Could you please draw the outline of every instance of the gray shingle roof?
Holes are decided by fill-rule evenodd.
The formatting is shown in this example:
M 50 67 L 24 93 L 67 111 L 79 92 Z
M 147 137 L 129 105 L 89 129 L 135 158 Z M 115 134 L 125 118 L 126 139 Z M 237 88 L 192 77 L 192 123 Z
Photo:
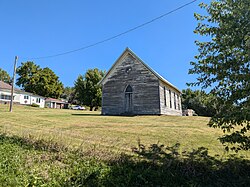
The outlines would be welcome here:
M 6 83 L 2 81 L 0 81 L 0 89 L 11 90 L 12 86 L 11 85 Z

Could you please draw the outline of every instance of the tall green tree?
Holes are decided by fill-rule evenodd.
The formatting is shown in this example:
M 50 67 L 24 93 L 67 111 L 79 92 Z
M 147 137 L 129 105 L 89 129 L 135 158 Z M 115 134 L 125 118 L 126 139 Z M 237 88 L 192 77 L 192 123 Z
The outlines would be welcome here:
M 80 75 L 78 77 L 76 81 L 75 82 L 75 87 L 77 100 L 82 104 L 89 106 L 91 111 L 92 111 L 95 106 L 95 110 L 96 109 L 100 106 L 101 106 L 102 93 L 101 88 L 98 84 L 98 83 L 102 78 L 104 75 L 104 71 L 99 70 L 96 68 L 94 69 L 90 69 L 86 72 L 84 76 Z
M 196 57 L 196 61 L 191 62 L 192 68 L 189 72 L 191 74 L 199 74 L 196 82 L 189 84 L 191 85 L 200 86 L 203 88 L 211 88 L 211 92 L 217 96 L 222 110 L 212 118 L 209 123 L 210 127 L 221 128 L 225 134 L 219 140 L 225 145 L 227 150 L 230 148 L 236 151 L 243 149 L 247 151 L 250 147 L 250 138 L 249 134 L 250 126 L 250 44 L 250 0 L 217 0 L 207 4 L 201 3 L 200 7 L 206 10 L 207 14 L 205 15 L 195 14 L 198 24 L 194 32 L 204 37 L 203 41 L 197 41 L 195 42 L 198 47 L 199 53 Z
M 11 83 L 11 78 L 9 74 L 4 70 L 0 68 L 0 81 L 2 81 L 9 84 Z
M 81 104 L 86 104 L 85 99 L 86 101 L 85 96 L 86 82 L 83 75 L 79 75 L 77 78 L 77 79 L 74 84 L 75 94 L 75 96 L 78 102 L 76 103 Z
M 50 69 L 46 67 L 47 68 L 41 68 L 33 62 L 26 62 L 21 64 L 21 66 L 17 68 L 17 75 L 18 73 L 19 77 L 17 80 L 17 85 L 22 87 L 25 91 L 40 95 L 46 97 L 48 97 L 59 98 L 63 91 L 63 84 L 59 81 L 59 77 Z
M 195 90 L 194 91 L 189 88 L 188 89 L 182 90 L 182 108 L 185 109 L 193 109 L 196 113 L 197 115 L 202 116 L 206 116 L 211 117 L 215 115 L 217 115 L 216 114 L 220 108 L 218 104 L 216 96 L 210 93 L 211 94 L 207 94 L 205 91 Z
M 40 70 L 41 72 L 41 70 L 40 66 L 35 64 L 34 62 L 29 61 L 27 62 L 23 62 L 22 61 L 21 66 L 18 67 L 16 71 L 19 76 L 16 83 L 17 85 L 22 87 L 25 91 L 33 93 L 35 92 L 35 87 L 39 77 L 37 75 Z
M 59 77 L 50 69 L 47 67 L 42 69 L 34 76 L 36 81 L 33 92 L 39 95 L 46 97 L 59 98 L 63 91 L 63 85 L 61 81 L 59 81 Z
M 69 101 L 67 102 L 69 103 L 76 103 L 75 96 L 75 88 L 73 87 L 66 86 L 68 87 L 65 87 L 61 96 L 61 98 L 63 98 Z

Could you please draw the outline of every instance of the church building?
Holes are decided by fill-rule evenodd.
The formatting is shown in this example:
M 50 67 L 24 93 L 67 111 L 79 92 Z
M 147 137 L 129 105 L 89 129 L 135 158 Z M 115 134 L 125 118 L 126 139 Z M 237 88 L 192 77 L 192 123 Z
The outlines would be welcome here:
M 176 87 L 161 76 L 152 69 L 137 56 L 133 51 L 127 48 L 125 50 L 113 65 L 100 82 L 102 89 L 102 115 L 173 115 L 180 116 L 182 115 L 181 102 L 181 91 Z

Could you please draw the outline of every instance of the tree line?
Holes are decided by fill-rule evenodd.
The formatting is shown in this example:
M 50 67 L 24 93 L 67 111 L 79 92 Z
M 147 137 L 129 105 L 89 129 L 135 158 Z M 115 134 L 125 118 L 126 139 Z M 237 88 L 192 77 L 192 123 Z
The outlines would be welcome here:
M 33 62 L 29 62 L 22 63 L 21 66 L 17 68 L 17 72 L 18 76 L 16 84 L 26 91 L 32 93 L 40 95 L 45 97 L 60 98 L 66 99 L 69 103 L 73 104 L 84 105 L 89 106 L 90 110 L 97 110 L 101 106 L 102 92 L 101 87 L 97 84 L 103 77 L 106 71 L 98 70 L 97 68 L 93 69 L 89 69 L 85 74 L 78 76 L 74 83 L 74 87 L 64 87 L 58 76 L 48 67 L 42 68 L 38 65 Z M 193 109 L 197 115 L 202 116 L 206 116 L 211 117 L 218 113 L 220 109 L 216 95 L 211 93 L 207 93 L 201 90 L 192 90 L 190 88 L 182 90 L 182 109 Z M 11 79 L 7 72 L 0 68 L 0 80 L 1 80 L 7 83 L 11 83 Z
M 21 89 L 27 92 L 33 93 L 45 97 L 58 98 L 62 98 L 67 99 L 69 103 L 89 106 L 91 110 L 95 109 L 96 110 L 101 106 L 101 102 L 102 94 L 101 87 L 97 84 L 103 77 L 105 72 L 96 68 L 87 70 L 87 72 L 83 75 L 79 75 L 75 82 L 73 87 L 64 87 L 63 83 L 60 81 L 58 76 L 48 67 L 42 68 L 38 65 L 30 61 L 22 62 L 21 65 L 17 68 L 16 72 L 18 76 L 16 83 Z M 0 80 L 8 84 L 12 84 L 12 79 L 10 75 L 4 70 L 0 68 Z
M 102 92 L 101 87 L 97 84 L 104 76 L 105 72 L 96 68 L 87 70 L 85 74 L 78 76 L 74 83 L 74 87 L 64 87 L 58 76 L 50 69 L 48 67 L 42 68 L 38 65 L 33 62 L 26 62 L 21 64 L 17 69 L 18 78 L 16 84 L 26 91 L 46 97 L 58 98 L 62 98 L 67 99 L 69 103 L 89 106 L 91 110 L 97 110 L 101 105 Z M 193 109 L 197 115 L 202 116 L 214 116 L 219 110 L 219 106 L 217 103 L 217 99 L 215 95 L 206 93 L 205 91 L 197 90 L 192 90 L 189 88 L 182 91 L 182 109 Z M 0 79 L 5 82 L 11 83 L 11 79 L 7 72 L 1 69 L 0 70 Z
M 192 90 L 189 88 L 182 90 L 182 108 L 183 110 L 188 109 L 192 109 L 194 110 L 196 115 L 200 116 L 204 116 L 211 117 L 217 114 L 220 110 L 220 106 L 218 102 L 218 99 L 216 95 L 211 93 L 207 93 L 203 90 Z

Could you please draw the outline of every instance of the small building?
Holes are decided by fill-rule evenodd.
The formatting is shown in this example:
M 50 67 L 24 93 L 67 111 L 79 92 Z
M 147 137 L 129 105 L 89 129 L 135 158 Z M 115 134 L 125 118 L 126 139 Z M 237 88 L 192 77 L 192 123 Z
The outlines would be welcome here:
M 46 98 L 45 100 L 45 104 L 47 108 L 52 108 L 63 109 L 67 109 L 68 107 L 68 103 L 65 101 L 57 99 L 51 98 Z
M 29 105 L 36 104 L 40 106 L 38 107 L 44 108 L 45 102 L 45 97 L 40 96 L 32 93 L 26 92 L 22 90 L 15 88 L 14 87 L 13 99 L 13 103 L 23 105 Z M 8 104 L 11 100 L 11 90 L 12 86 L 2 81 L 0 81 L 0 103 Z
M 105 115 L 175 115 L 182 116 L 181 101 L 181 97 L 180 99 L 181 91 L 157 73 L 152 69 L 145 63 L 133 52 L 127 47 L 121 55 L 116 61 L 100 82 L 102 89 L 102 114 Z

